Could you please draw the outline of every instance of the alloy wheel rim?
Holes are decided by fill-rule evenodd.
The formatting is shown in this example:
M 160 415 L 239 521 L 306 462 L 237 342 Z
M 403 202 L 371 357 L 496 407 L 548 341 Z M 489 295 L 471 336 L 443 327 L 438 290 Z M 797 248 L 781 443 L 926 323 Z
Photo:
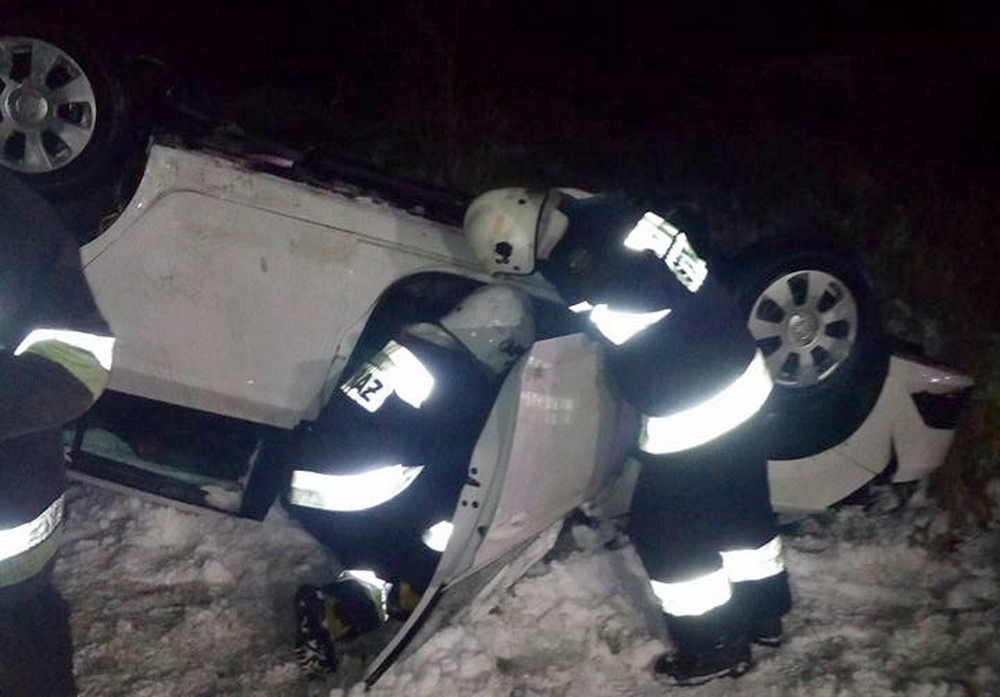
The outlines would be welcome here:
M 0 165 L 12 170 L 28 174 L 43 174 L 61 169 L 80 156 L 92 140 L 97 117 L 97 100 L 92 84 L 78 63 L 65 51 L 46 41 L 29 37 L 0 37 Z
M 798 389 L 814 386 L 830 378 L 852 354 L 857 342 L 859 318 L 857 301 L 845 284 L 835 276 L 821 270 L 802 270 L 786 274 L 774 280 L 759 294 L 752 307 L 748 326 L 764 356 L 768 368 L 776 384 L 787 388 Z

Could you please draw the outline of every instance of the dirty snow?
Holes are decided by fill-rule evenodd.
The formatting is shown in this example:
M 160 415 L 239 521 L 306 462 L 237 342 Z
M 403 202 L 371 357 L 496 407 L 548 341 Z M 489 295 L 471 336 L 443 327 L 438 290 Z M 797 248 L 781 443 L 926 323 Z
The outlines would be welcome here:
M 919 497 L 901 510 L 880 512 L 849 507 L 805 519 L 784 535 L 796 604 L 786 621 L 787 645 L 778 650 L 755 649 L 756 669 L 739 680 L 726 679 L 696 688 L 671 688 L 654 681 L 648 665 L 666 646 L 633 549 L 606 550 L 585 527 L 563 537 L 556 552 L 511 588 L 473 607 L 381 679 L 368 693 L 374 696 L 565 697 L 684 695 L 691 697 L 752 696 L 977 697 L 1000 694 L 1000 524 L 967 534 L 954 551 L 942 556 L 914 543 L 943 530 L 948 519 L 931 504 Z M 197 697 L 210 695 L 360 697 L 364 686 L 303 681 L 294 663 L 291 597 L 298 583 L 327 581 L 337 569 L 335 560 L 276 510 L 264 524 L 177 508 L 77 482 L 70 489 L 69 539 L 57 568 L 56 582 L 72 605 L 78 682 L 87 697 Z

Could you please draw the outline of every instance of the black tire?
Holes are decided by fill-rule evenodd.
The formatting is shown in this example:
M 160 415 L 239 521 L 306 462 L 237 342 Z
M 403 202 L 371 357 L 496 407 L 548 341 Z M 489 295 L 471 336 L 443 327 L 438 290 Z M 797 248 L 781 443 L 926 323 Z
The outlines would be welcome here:
M 879 324 L 877 304 L 859 261 L 838 241 L 784 237 L 765 240 L 739 254 L 735 260 L 731 288 L 766 359 L 776 384 L 766 406 L 772 430 L 771 458 L 792 459 L 809 456 L 830 448 L 850 436 L 866 418 L 876 402 L 888 370 L 889 354 Z
M 120 66 L 113 65 L 84 42 L 56 28 L 39 26 L 34 21 L 4 25 L 0 39 L 0 110 L 0 165 L 20 177 L 62 211 L 69 209 L 69 218 L 85 212 L 96 218 L 106 212 L 90 209 L 113 207 L 119 194 L 134 183 L 123 179 L 135 176 L 134 157 L 143 150 L 146 130 L 140 124 L 121 76 Z M 72 85 L 83 97 L 58 104 L 63 97 L 56 97 L 56 88 L 35 100 L 47 117 L 45 121 L 34 123 L 29 110 L 19 112 L 14 104 L 36 78 L 24 74 L 34 68 L 35 52 L 54 47 L 60 57 L 44 74 L 45 85 Z M 95 220 L 66 219 L 81 241 L 90 236 Z M 44 151 L 43 162 L 25 160 L 28 151 L 38 154 Z M 73 133 L 74 137 L 63 139 L 56 133 L 60 128 Z

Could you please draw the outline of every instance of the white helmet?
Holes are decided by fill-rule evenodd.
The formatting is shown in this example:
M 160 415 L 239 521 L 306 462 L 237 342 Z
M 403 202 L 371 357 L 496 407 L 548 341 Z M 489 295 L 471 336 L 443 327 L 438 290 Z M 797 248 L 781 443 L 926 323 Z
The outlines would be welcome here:
M 467 210 L 464 220 L 464 231 L 479 260 L 490 273 L 530 274 L 534 270 L 536 231 L 545 197 L 545 192 L 531 192 L 523 188 L 504 188 L 488 191 L 475 198 Z
M 487 285 L 476 290 L 463 300 L 440 321 L 440 325 L 495 374 L 502 374 L 524 353 L 531 347 L 535 338 L 535 330 L 530 301 L 526 294 L 508 285 Z
M 474 199 L 467 210 L 464 222 L 464 231 L 479 260 L 490 273 L 529 274 L 533 272 L 536 259 L 545 259 L 566 232 L 569 220 L 558 208 L 563 195 L 578 199 L 592 197 L 591 193 L 578 189 L 566 188 L 550 189 L 547 193 L 533 192 L 523 188 L 506 188 L 489 191 Z

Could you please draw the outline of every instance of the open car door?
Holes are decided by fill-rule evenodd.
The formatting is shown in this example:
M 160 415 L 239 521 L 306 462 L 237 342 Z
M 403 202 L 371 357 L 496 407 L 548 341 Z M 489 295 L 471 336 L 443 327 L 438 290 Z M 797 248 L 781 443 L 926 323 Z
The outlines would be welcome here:
M 369 667 L 364 681 L 370 686 L 396 661 L 408 656 L 465 607 L 498 588 L 509 586 L 552 547 L 564 517 L 615 481 L 638 428 L 638 416 L 615 396 L 605 379 L 600 347 L 581 333 L 537 342 L 527 356 L 523 357 L 507 377 L 470 460 L 467 477 L 452 518 L 454 529 L 430 584 L 414 612 Z

